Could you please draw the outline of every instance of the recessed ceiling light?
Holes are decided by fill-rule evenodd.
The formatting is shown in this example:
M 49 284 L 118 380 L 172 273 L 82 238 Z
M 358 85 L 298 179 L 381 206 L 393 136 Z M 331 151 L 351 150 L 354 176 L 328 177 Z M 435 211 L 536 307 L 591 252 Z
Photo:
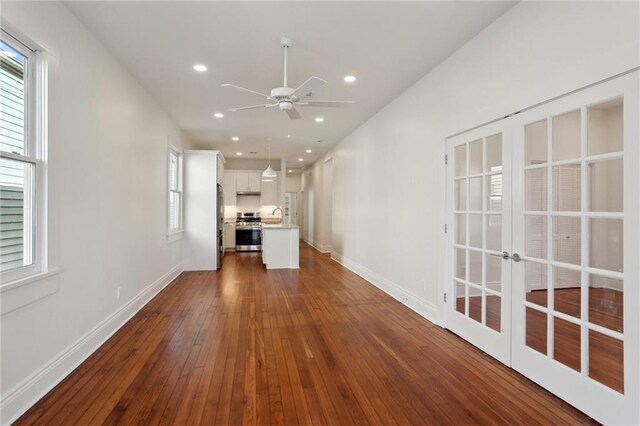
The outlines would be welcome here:
M 289 134 L 288 133 L 287 138 L 291 138 L 291 134 Z
M 194 70 L 198 72 L 203 72 L 207 71 L 207 67 L 205 65 L 199 64 L 195 64 L 193 67 Z
M 231 138 L 233 142 L 234 141 L 239 141 L 239 137 L 235 136 Z
M 224 114 L 222 113 L 214 113 L 214 117 L 217 118 L 223 118 L 224 116 Z
M 304 161 L 304 159 L 302 158 L 298 158 L 299 163 L 300 162 Z
M 356 77 L 352 75 L 348 75 L 344 77 L 344 81 L 348 83 L 351 83 L 356 81 Z
M 236 154 L 237 156 L 241 156 L 244 154 L 241 152 L 237 152 Z
M 292 173 L 292 169 L 291 171 L 289 168 L 288 173 Z
M 316 116 L 315 121 L 319 123 L 324 122 L 324 118 L 322 117 L 317 117 Z
M 312 153 L 312 150 L 310 149 L 308 149 L 304 152 L 308 153 Z

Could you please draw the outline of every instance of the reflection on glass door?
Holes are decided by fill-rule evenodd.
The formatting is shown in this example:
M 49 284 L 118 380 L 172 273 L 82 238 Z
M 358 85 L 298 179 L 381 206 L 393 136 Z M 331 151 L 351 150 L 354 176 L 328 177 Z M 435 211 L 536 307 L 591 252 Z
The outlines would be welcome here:
M 623 272 L 622 267 L 623 251 L 623 181 L 622 98 L 557 115 L 525 126 L 525 163 L 523 169 L 525 176 L 525 267 L 526 345 L 576 371 L 588 370 L 589 376 L 619 392 L 624 393 L 623 358 Z M 587 138 L 581 139 L 583 115 L 587 121 Z M 609 359 L 602 357 L 603 341 L 609 345 Z
M 501 287 L 502 187 L 502 134 L 498 134 L 457 146 L 454 150 L 454 158 L 458 175 L 455 178 L 458 204 L 455 212 L 454 228 L 456 253 L 455 299 L 457 311 L 478 322 L 499 332 L 501 325 Z

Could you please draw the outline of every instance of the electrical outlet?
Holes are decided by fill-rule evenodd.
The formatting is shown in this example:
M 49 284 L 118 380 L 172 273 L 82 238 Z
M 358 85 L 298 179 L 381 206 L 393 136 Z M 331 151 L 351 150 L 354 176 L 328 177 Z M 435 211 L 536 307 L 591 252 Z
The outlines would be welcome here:
M 116 290 L 116 297 L 119 301 L 121 294 L 121 287 L 118 287 Z

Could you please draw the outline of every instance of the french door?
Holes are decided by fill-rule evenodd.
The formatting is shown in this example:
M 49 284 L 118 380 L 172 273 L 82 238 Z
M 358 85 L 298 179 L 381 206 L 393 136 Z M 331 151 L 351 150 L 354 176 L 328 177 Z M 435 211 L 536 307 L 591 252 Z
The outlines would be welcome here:
M 448 140 L 448 188 L 451 226 L 450 287 L 448 302 L 451 312 L 447 319 L 447 327 L 505 364 L 510 364 L 511 326 L 511 263 L 503 261 L 503 251 L 510 246 L 511 208 L 511 161 L 503 161 L 511 156 L 508 133 L 502 121 L 466 133 Z
M 558 99 L 503 120 L 448 139 L 448 199 L 451 227 L 448 284 L 447 327 L 472 343 L 596 419 L 607 424 L 640 424 L 640 292 L 639 207 L 640 183 L 638 71 Z M 495 144 L 499 134 L 502 143 L 499 150 Z M 498 151 L 503 155 L 499 165 L 496 159 Z

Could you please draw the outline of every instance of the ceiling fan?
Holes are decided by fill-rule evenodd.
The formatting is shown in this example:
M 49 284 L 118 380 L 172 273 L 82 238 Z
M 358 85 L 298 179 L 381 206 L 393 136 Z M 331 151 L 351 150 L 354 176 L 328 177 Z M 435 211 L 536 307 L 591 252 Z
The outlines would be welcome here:
M 250 93 L 261 96 L 271 103 L 228 109 L 228 111 L 235 112 L 243 110 L 262 108 L 268 108 L 278 106 L 280 109 L 285 111 L 291 120 L 296 120 L 302 118 L 300 114 L 295 107 L 349 107 L 355 102 L 351 101 L 338 101 L 314 100 L 308 98 L 328 82 L 318 77 L 312 76 L 296 89 L 287 86 L 288 82 L 287 77 L 287 52 L 292 44 L 292 40 L 286 37 L 282 37 L 280 41 L 284 51 L 284 82 L 282 87 L 272 89 L 269 95 L 232 84 L 222 84 L 221 87 L 230 87 L 240 91 Z

